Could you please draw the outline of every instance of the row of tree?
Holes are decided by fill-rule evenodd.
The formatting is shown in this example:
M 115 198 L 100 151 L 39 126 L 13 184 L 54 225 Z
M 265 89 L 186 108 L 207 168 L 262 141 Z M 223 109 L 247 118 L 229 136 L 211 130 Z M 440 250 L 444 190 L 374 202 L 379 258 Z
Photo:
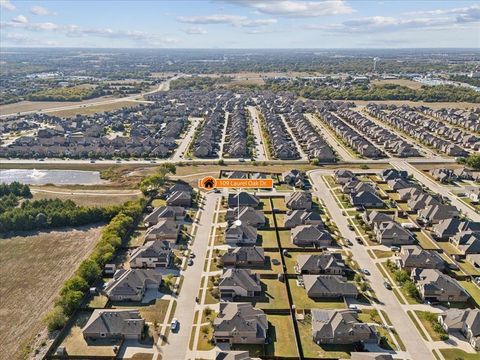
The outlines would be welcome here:
M 9 184 L 5 183 L 1 183 L 0 186 L 0 197 L 11 194 L 24 198 L 30 198 L 32 195 L 29 186 L 16 181 Z
M 16 202 L 10 197 L 6 198 L 1 198 L 0 203 L 4 208 L 0 215 L 0 228 L 2 232 L 11 231 L 18 231 L 44 229 L 54 228 L 68 226 L 80 226 L 92 223 L 107 221 L 111 219 L 119 210 L 119 206 L 111 206 L 103 208 L 78 206 L 71 200 L 64 201 L 59 199 L 24 200 L 18 208 Z
M 56 302 L 54 309 L 47 314 L 45 319 L 49 330 L 52 331 L 63 327 L 68 318 L 76 309 L 80 307 L 85 296 L 89 288 L 97 279 L 100 275 L 105 264 L 113 259 L 115 253 L 136 223 L 146 204 L 146 200 L 142 198 L 138 200 L 125 203 L 121 208 L 117 214 L 102 231 L 102 235 L 100 240 L 96 245 L 94 250 L 90 256 L 82 262 L 74 275 L 64 283 L 60 291 L 60 295 Z

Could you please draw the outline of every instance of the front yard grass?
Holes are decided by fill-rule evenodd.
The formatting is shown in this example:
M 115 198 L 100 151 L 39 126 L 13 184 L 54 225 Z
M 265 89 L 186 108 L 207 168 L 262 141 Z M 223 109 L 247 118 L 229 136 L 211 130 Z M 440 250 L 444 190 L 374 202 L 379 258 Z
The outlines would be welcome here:
M 166 201 L 165 199 L 161 199 L 157 198 L 152 200 L 152 206 L 155 208 L 162 206 L 166 206 Z
M 479 352 L 473 353 L 466 353 L 466 352 L 459 349 L 439 349 L 440 352 L 446 360 L 477 360 L 480 358 L 480 354 Z
M 298 320 L 297 323 L 299 330 L 300 337 L 301 341 L 301 345 L 303 350 L 304 356 L 308 358 L 329 359 L 339 359 L 350 358 L 350 352 L 354 351 L 353 346 L 349 345 L 319 345 L 314 342 L 312 338 L 311 319 L 311 315 L 307 315 L 304 320 Z
M 480 306 L 480 288 L 472 282 L 470 281 L 459 281 L 460 285 L 469 293 L 478 306 Z
M 323 309 L 343 309 L 347 307 L 342 299 L 334 299 L 316 300 L 309 298 L 304 287 L 298 286 L 295 279 L 288 279 L 289 283 L 290 291 L 295 305 L 297 309 L 316 309 L 314 308 Z
M 212 341 L 213 337 L 213 326 L 209 324 L 208 325 L 204 325 L 200 327 L 200 332 L 198 340 L 197 349 L 199 351 L 207 351 L 212 350 L 215 346 Z
M 154 304 L 144 307 L 139 307 L 140 315 L 144 318 L 146 322 L 153 322 L 151 323 L 157 322 L 161 324 L 163 323 L 165 318 L 168 307 L 170 300 L 157 299 Z
M 442 341 L 441 334 L 434 330 L 434 323 L 438 320 L 431 321 L 429 317 L 432 316 L 430 312 L 424 311 L 417 310 L 413 311 L 415 312 L 423 326 L 434 342 L 435 341 Z M 436 315 L 434 315 L 435 317 L 436 319 Z
M 377 258 L 389 258 L 393 256 L 394 254 L 392 251 L 388 250 L 384 250 L 372 249 L 373 253 L 375 254 Z

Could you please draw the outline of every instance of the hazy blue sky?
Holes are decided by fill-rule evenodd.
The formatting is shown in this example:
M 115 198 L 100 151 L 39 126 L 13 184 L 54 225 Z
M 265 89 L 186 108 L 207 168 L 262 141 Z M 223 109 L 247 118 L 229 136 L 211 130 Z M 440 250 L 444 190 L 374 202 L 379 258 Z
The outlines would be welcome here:
M 109 47 L 228 48 L 386 48 L 425 47 L 480 47 L 480 1 L 425 1 L 403 0 L 398 1 L 322 0 L 209 0 L 184 1 L 98 0 L 56 0 L 52 1 L 0 0 L 0 41 L 2 47 L 13 46 Z

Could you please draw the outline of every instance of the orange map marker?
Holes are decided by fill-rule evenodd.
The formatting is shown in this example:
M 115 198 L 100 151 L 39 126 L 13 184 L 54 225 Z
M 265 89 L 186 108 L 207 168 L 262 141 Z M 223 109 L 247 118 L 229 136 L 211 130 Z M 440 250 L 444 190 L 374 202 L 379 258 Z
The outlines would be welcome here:
M 211 176 L 207 176 L 200 180 L 197 187 L 209 190 L 216 188 L 273 188 L 273 178 L 261 179 L 217 179 Z

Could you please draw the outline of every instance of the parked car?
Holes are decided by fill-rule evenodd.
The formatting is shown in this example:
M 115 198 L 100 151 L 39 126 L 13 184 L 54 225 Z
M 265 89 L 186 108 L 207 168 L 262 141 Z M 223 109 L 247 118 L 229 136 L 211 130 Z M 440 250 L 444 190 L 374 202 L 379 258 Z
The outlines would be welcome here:
M 175 318 L 174 318 L 171 324 L 171 331 L 174 332 L 178 330 L 179 325 L 179 321 Z
M 368 269 L 362 269 L 363 274 L 367 275 L 367 276 L 371 274 Z
M 384 278 L 384 283 L 383 283 L 386 289 L 391 290 L 392 290 L 392 287 L 389 281 L 385 279 Z
M 349 246 L 352 246 L 353 244 L 351 240 L 347 239 L 346 242 Z
M 191 259 L 189 259 L 187 263 L 188 266 L 192 266 L 193 264 L 193 260 Z

